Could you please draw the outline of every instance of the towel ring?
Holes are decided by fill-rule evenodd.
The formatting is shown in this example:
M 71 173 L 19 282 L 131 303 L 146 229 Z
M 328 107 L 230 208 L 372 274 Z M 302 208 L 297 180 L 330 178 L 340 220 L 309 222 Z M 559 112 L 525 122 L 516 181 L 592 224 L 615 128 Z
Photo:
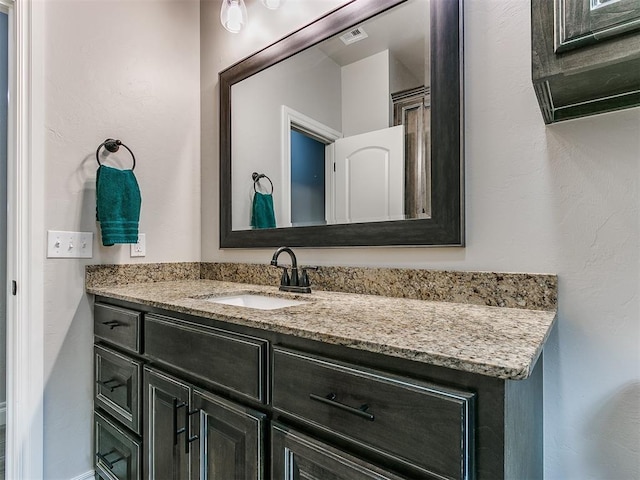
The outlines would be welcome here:
M 99 166 L 103 166 L 102 165 L 99 159 L 99 155 L 100 149 L 104 146 L 107 151 L 114 153 L 118 151 L 120 146 L 122 146 L 128 150 L 131 155 L 133 160 L 133 164 L 131 170 L 134 171 L 136 164 L 136 160 L 132 150 L 123 143 L 118 138 L 117 140 L 109 138 L 105 140 L 102 144 L 99 145 L 96 151 L 96 159 Z
M 271 190 L 270 194 L 272 194 L 274 189 L 273 184 L 270 178 L 264 174 L 257 174 L 259 173 L 253 171 L 252 176 L 254 183 L 254 192 L 256 192 L 257 194 L 256 184 L 258 184 L 261 178 L 266 178 L 269 182 L 271 186 Z

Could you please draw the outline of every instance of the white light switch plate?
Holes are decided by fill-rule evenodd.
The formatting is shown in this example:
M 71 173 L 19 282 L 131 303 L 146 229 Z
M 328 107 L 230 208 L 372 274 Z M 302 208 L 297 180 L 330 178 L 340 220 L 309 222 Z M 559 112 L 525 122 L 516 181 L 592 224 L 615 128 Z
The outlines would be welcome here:
M 78 232 L 56 231 L 49 230 L 47 244 L 48 244 L 47 253 L 47 258 L 93 258 L 93 232 Z
M 130 252 L 130 257 L 144 257 L 146 254 L 146 241 L 145 234 L 138 234 L 138 243 L 129 245 L 131 249 Z

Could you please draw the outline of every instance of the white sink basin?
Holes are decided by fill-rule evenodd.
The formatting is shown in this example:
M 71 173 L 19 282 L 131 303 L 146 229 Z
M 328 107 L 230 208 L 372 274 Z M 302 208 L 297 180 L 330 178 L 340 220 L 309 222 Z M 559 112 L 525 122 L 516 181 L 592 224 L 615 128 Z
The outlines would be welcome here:
M 208 298 L 205 300 L 215 303 L 264 310 L 272 310 L 309 303 L 303 301 L 288 299 L 277 297 L 252 294 L 238 294 L 229 296 L 213 297 Z

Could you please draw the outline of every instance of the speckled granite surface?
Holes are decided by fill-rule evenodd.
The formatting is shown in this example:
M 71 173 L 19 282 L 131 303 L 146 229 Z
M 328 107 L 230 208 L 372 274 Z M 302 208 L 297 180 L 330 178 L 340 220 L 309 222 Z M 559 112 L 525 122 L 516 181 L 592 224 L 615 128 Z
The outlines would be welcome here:
M 524 379 L 530 374 L 555 320 L 555 311 L 498 307 L 324 291 L 317 291 L 308 295 L 297 295 L 280 292 L 274 287 L 199 279 L 121 285 L 87 284 L 87 292 L 94 294 L 247 326 L 350 347 L 504 379 Z M 304 300 L 306 304 L 275 310 L 260 310 L 213 303 L 206 299 L 210 297 L 247 292 Z
M 323 267 L 309 273 L 313 290 L 319 290 L 387 296 L 392 297 L 504 307 L 554 311 L 557 307 L 557 279 L 556 275 L 479 272 L 462 272 L 391 268 Z M 133 264 L 121 265 L 102 265 L 88 266 L 86 272 L 86 286 L 121 285 L 132 283 L 198 279 L 218 280 L 269 286 L 278 285 L 280 270 L 267 265 L 231 263 L 194 263 Z
M 85 287 L 88 288 L 97 285 L 124 285 L 132 283 L 155 282 L 171 280 L 196 280 L 200 278 L 200 263 L 196 262 L 191 262 L 187 263 L 163 263 L 141 264 L 101 265 L 90 265 L 86 267 L 85 274 Z
M 309 275 L 313 288 L 321 290 L 427 300 L 539 310 L 555 310 L 557 306 L 557 279 L 556 275 L 508 273 L 444 271 L 390 268 L 338 267 L 319 267 L 318 271 L 310 271 Z M 266 285 L 278 285 L 280 270 L 265 265 L 229 263 L 202 263 L 201 268 L 201 279 L 207 279 Z

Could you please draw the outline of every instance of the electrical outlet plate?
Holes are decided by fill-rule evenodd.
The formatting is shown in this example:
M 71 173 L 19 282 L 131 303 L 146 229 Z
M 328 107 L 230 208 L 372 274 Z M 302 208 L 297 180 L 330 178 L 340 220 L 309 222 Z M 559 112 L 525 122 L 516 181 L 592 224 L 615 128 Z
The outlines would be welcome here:
M 79 232 L 57 231 L 48 230 L 47 246 L 47 258 L 93 258 L 93 232 Z
M 146 241 L 145 234 L 138 234 L 138 242 L 130 245 L 130 257 L 144 257 L 146 254 Z

